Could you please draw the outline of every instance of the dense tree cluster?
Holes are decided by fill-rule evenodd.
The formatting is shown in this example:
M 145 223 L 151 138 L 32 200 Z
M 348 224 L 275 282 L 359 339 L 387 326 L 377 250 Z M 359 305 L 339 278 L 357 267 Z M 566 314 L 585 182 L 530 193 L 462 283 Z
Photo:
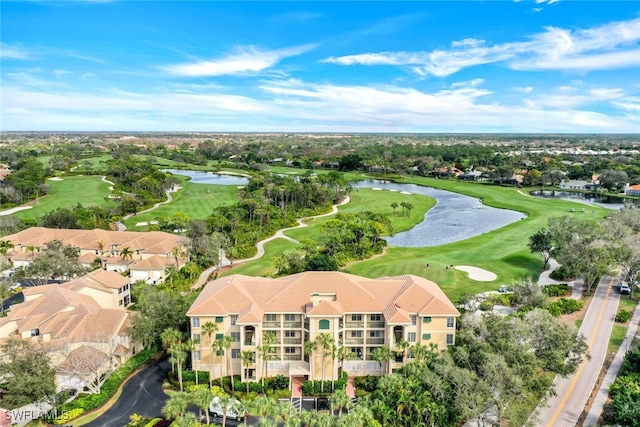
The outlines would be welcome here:
M 46 283 L 51 279 L 67 281 L 87 273 L 87 269 L 77 262 L 79 254 L 79 249 L 69 245 L 64 245 L 60 240 L 53 240 L 45 244 L 45 247 L 40 251 L 35 247 L 28 247 L 26 251 L 31 251 L 34 255 L 32 260 L 27 267 L 16 267 L 14 275 L 17 280 L 27 279 L 34 280 L 42 284 Z
M 613 401 L 605 407 L 605 418 L 607 422 L 616 425 L 622 425 L 632 427 L 636 427 L 640 426 L 640 347 L 634 350 L 626 353 L 620 374 L 610 388 L 609 395 Z
M 12 173 L 5 177 L 4 181 L 0 183 L 0 204 L 20 204 L 40 196 L 46 195 L 48 187 L 44 184 L 48 174 L 40 161 L 33 157 L 31 158 L 21 159 L 12 164 Z

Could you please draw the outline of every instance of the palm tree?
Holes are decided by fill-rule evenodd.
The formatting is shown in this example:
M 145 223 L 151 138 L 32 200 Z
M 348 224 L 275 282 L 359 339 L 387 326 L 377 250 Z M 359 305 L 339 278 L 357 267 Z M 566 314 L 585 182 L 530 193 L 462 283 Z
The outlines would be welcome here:
M 395 211 L 398 206 L 398 203 L 394 202 L 392 204 L 391 202 L 391 206 L 393 209 L 393 214 L 395 217 Z
M 213 398 L 213 394 L 210 388 L 203 385 L 190 394 L 191 403 L 195 404 L 200 409 L 200 417 L 203 410 L 205 413 L 207 425 L 211 424 L 210 423 L 209 408 L 210 403 Z
M 409 218 L 410 214 L 411 209 L 413 209 L 413 205 L 410 203 L 406 202 L 405 205 L 405 207 L 407 211 L 407 215 Z
M 9 283 L 5 281 L 1 281 L 3 282 L 0 282 L 0 317 L 4 317 L 4 300 L 10 296 L 11 294 Z
M 181 256 L 183 252 L 181 248 L 177 246 L 174 246 L 171 251 L 171 255 L 174 257 L 176 265 L 175 268 L 178 269 L 179 269 L 179 259 Z
M 219 406 L 221 410 L 223 415 L 222 422 L 222 427 L 226 426 L 227 412 L 234 412 L 238 414 L 243 410 L 238 404 L 237 400 L 225 393 L 217 397 Z
M 248 370 L 250 366 L 254 361 L 254 356 L 255 358 L 254 352 L 248 351 L 249 350 L 245 350 L 240 353 L 240 358 L 242 362 L 245 371 L 244 374 L 246 382 L 246 391 L 248 394 L 249 390 L 249 381 Z
M 385 374 L 389 373 L 388 372 L 387 362 L 393 357 L 393 352 L 387 347 L 378 347 L 372 352 L 372 356 L 374 360 L 378 362 L 380 366 L 380 370 Z M 383 369 L 383 364 L 384 366 L 385 369 Z
M 184 414 L 189 403 L 189 398 L 187 393 L 181 391 L 171 394 L 169 399 L 161 411 L 164 416 L 170 419 L 175 419 Z
M 262 339 L 262 345 L 258 346 L 259 355 L 262 360 L 263 364 L 263 368 L 264 374 L 261 375 L 262 389 L 263 393 L 265 393 L 264 380 L 268 375 L 268 360 L 271 360 L 272 356 L 273 345 L 276 340 L 276 335 L 273 333 L 264 333 Z
M 1 242 L 0 240 L 0 253 L 6 257 L 9 251 L 13 248 L 14 248 L 14 244 L 10 241 L 6 240 L 2 240 Z
M 132 260 L 133 256 L 133 251 L 128 247 L 124 247 L 120 252 L 120 257 L 125 264 L 126 264 L 127 260 Z
M 326 356 L 330 354 L 328 352 L 334 342 L 334 338 L 330 334 L 326 333 L 322 333 L 317 336 L 316 341 L 320 347 L 322 351 L 322 375 L 321 392 L 324 392 L 325 370 L 325 362 Z
M 212 352 L 215 351 L 217 357 L 218 356 L 223 356 L 224 359 L 224 346 L 223 341 L 224 340 L 220 339 L 214 342 L 212 346 Z M 219 375 L 220 383 L 220 387 L 223 388 L 222 363 L 219 363 L 219 367 L 220 377 Z
M 225 357 L 225 363 L 227 370 L 227 375 L 229 376 L 231 391 L 234 391 L 233 378 L 232 373 L 229 371 L 232 365 L 230 359 L 230 352 L 233 342 L 233 338 L 229 335 L 224 335 L 221 340 L 221 349 Z
M 314 363 L 313 358 L 313 354 L 316 348 L 316 343 L 313 341 L 305 341 L 304 344 L 304 348 L 303 350 L 305 355 L 309 357 L 310 377 L 314 379 L 313 371 L 313 367 Z
M 403 367 L 406 363 L 406 359 L 407 351 L 411 346 L 411 344 L 407 341 L 403 339 L 399 340 L 401 341 L 396 342 L 396 347 L 399 351 L 398 352 L 402 354 L 402 361 Z
M 213 374 L 212 370 L 213 364 L 213 349 L 212 351 L 213 345 L 212 338 L 213 334 L 219 330 L 217 324 L 212 322 L 208 321 L 202 325 L 201 330 L 203 334 L 207 335 L 208 339 L 208 348 L 210 349 L 209 366 L 209 386 L 212 387 L 212 380 Z
M 348 409 L 354 405 L 351 399 L 347 394 L 345 390 L 337 390 L 333 392 L 330 398 L 332 411 L 335 411 L 337 407 L 339 413 L 339 417 L 342 416 L 343 409 L 347 408 Z
M 340 346 L 338 349 L 337 356 L 341 363 L 342 372 L 344 372 L 344 364 L 345 360 L 352 360 L 356 358 L 357 356 L 355 353 L 350 350 L 350 348 L 344 346 Z
M 338 348 L 335 343 L 335 340 L 331 342 L 330 346 L 327 351 L 328 355 L 331 356 L 331 377 L 332 384 L 331 388 L 332 392 L 334 391 L 335 387 L 334 366 L 335 360 L 337 356 Z
M 174 328 L 167 328 L 161 333 L 160 337 L 163 348 L 166 350 L 173 344 L 181 341 L 182 337 L 182 333 Z M 173 362 L 172 364 L 172 372 L 175 371 Z
M 183 391 L 183 385 L 182 374 L 183 364 L 186 359 L 188 350 L 192 347 L 191 341 L 189 339 L 187 342 L 183 343 L 179 341 L 171 344 L 168 349 L 168 352 L 171 356 L 170 360 L 177 365 L 178 380 L 180 385 L 180 391 Z

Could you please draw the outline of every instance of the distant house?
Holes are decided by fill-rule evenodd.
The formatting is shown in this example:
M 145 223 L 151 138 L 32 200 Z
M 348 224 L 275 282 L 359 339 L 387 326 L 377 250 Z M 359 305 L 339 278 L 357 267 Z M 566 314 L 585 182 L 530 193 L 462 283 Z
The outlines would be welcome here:
M 458 179 L 466 181 L 479 181 L 482 174 L 482 172 L 478 171 L 471 171 L 469 172 L 468 172 L 458 176 Z
M 640 197 L 640 184 L 636 184 L 628 187 L 625 189 L 625 194 L 628 195 L 632 196 L 636 196 Z
M 452 165 L 453 166 L 449 166 L 438 168 L 431 172 L 432 176 L 443 177 L 448 177 L 452 176 L 459 177 L 459 176 L 464 174 L 464 172 Z
M 589 184 L 592 184 L 590 182 L 583 180 L 564 180 L 558 185 L 562 189 L 584 190 L 585 190 Z

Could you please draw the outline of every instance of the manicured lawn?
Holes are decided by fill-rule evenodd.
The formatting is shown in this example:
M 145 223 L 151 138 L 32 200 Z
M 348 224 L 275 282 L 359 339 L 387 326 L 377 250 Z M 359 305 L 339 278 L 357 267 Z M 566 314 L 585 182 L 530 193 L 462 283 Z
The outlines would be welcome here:
M 180 212 L 184 213 L 191 219 L 200 218 L 204 218 L 210 214 L 215 207 L 235 204 L 237 201 L 236 196 L 239 189 L 235 186 L 229 186 L 202 184 L 193 184 L 185 177 L 176 176 L 183 181 L 181 185 L 183 188 L 172 194 L 173 201 L 147 213 L 137 215 L 129 219 L 125 224 L 130 230 L 137 231 L 144 231 L 148 227 L 136 227 L 135 224 L 139 222 L 147 222 L 152 220 L 157 217 L 166 218 L 173 214 Z
M 611 333 L 607 350 L 609 353 L 618 351 L 623 343 L 628 329 L 628 325 L 614 324 Z
M 35 218 L 41 216 L 47 212 L 63 207 L 70 208 L 80 203 L 84 206 L 99 205 L 105 205 L 109 203 L 106 199 L 110 192 L 108 183 L 101 181 L 100 177 L 94 176 L 69 176 L 60 181 L 47 180 L 46 183 L 49 187 L 48 195 L 42 197 L 36 202 L 32 203 L 33 208 L 12 214 L 19 218 Z
M 83 164 L 87 161 L 91 163 L 93 173 L 97 173 L 99 171 L 106 170 L 106 166 L 105 163 L 113 158 L 111 155 L 102 155 L 102 156 L 86 158 L 78 160 L 78 166 L 75 172 L 83 172 L 85 169 Z

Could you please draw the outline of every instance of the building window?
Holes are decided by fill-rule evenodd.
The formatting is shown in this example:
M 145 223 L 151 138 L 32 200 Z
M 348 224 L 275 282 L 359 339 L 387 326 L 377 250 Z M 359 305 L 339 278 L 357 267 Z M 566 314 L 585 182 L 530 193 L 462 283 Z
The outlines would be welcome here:
M 201 340 L 200 334 L 193 334 L 193 335 L 192 339 L 194 344 L 200 344 L 200 340 Z
M 196 317 L 192 318 L 192 327 L 197 328 L 201 327 L 200 326 L 200 319 L 199 317 Z
M 411 317 L 411 324 L 415 326 L 416 324 L 417 326 L 417 317 L 418 316 L 414 315 L 409 316 Z
M 319 321 L 319 329 L 322 330 L 329 330 L 330 328 L 330 321 L 326 319 L 323 319 Z
M 240 357 L 240 349 L 231 349 L 231 358 L 234 359 L 239 359 Z
M 416 341 L 416 332 L 408 332 L 408 342 L 413 343 L 417 342 Z
M 237 321 L 238 316 L 236 315 L 230 315 L 230 324 L 233 326 L 235 326 Z
M 276 314 L 265 314 L 265 321 L 270 322 L 275 322 L 276 320 Z
M 296 347 L 285 347 L 284 350 L 285 354 L 297 354 Z
M 361 338 L 362 336 L 362 332 L 361 330 L 357 330 L 355 331 L 351 331 L 351 337 L 354 338 Z
M 454 343 L 454 335 L 452 334 L 447 334 L 446 337 L 446 344 L 449 345 L 453 345 Z
M 355 354 L 357 358 L 361 358 L 362 356 L 362 348 L 358 347 L 350 347 L 350 349 L 351 353 Z
M 40 335 L 40 332 L 38 328 L 34 329 L 32 329 L 31 332 L 31 337 L 36 337 Z
M 288 330 L 286 330 L 285 333 L 285 337 L 290 338 L 295 338 L 296 336 L 296 331 Z
M 118 288 L 118 294 L 121 294 L 123 292 L 123 288 Z
M 127 343 L 127 336 L 120 336 L 120 343 L 124 345 Z
M 215 323 L 223 323 L 224 319 L 223 316 L 217 316 L 215 319 Z
M 284 316 L 284 320 L 287 321 L 291 322 L 296 321 L 296 315 L 294 314 L 285 314 Z
M 123 304 L 123 300 L 119 300 L 119 306 L 122 306 Z
M 240 340 L 240 332 L 231 332 L 230 334 L 233 342 L 239 342 Z
M 371 314 L 370 317 L 370 321 L 381 321 L 381 314 Z
M 195 351 L 194 354 L 194 360 L 196 361 L 200 361 L 201 359 L 201 352 L 199 351 Z
M 452 317 L 448 317 L 447 320 L 447 327 L 449 328 L 453 328 L 454 326 L 454 318 Z
M 431 338 L 431 334 L 429 333 L 425 333 L 422 335 L 422 339 L 425 340 L 430 340 Z
M 424 317 L 423 319 L 423 323 L 431 323 L 432 319 L 432 317 Z
M 351 321 L 362 321 L 362 314 L 352 314 L 351 317 Z
M 224 334 L 222 333 L 217 333 L 215 337 L 216 340 L 219 340 L 223 338 L 224 336 Z
M 371 339 L 372 338 L 378 338 L 382 337 L 382 332 L 384 331 L 376 330 L 374 331 L 369 331 Z

